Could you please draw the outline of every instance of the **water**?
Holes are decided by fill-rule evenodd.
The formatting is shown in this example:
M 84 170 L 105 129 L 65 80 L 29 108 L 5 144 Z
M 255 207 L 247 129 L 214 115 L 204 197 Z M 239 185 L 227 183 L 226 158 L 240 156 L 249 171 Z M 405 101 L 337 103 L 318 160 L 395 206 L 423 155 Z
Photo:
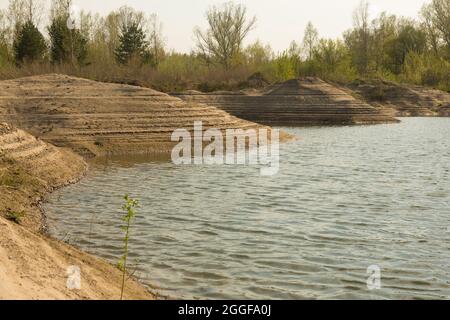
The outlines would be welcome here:
M 121 246 L 120 209 L 123 194 L 128 193 L 141 200 L 141 208 L 132 233 L 131 260 L 138 265 L 137 274 L 163 294 L 176 298 L 309 299 L 371 299 L 450 298 L 450 118 L 406 118 L 399 124 L 368 126 L 283 129 L 302 138 L 282 146 L 280 173 L 273 177 L 261 177 L 257 167 L 233 166 L 175 166 L 168 162 L 112 161 L 104 165 L 93 165 L 87 179 L 53 194 L 46 207 L 52 234 L 116 263 L 119 259 Z M 369 290 L 367 284 L 367 268 L 374 265 L 381 267 L 381 290 Z

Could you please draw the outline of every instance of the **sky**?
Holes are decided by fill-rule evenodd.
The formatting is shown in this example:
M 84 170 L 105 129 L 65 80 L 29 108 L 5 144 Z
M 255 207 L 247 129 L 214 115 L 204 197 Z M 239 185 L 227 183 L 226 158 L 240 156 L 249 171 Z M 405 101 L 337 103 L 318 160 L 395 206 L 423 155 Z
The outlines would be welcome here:
M 256 28 L 250 33 L 246 42 L 250 43 L 259 40 L 265 43 L 269 43 L 275 51 L 285 50 L 293 40 L 301 41 L 306 24 L 310 21 L 316 26 L 321 37 L 328 38 L 336 38 L 341 36 L 343 32 L 352 26 L 352 13 L 361 0 L 242 0 L 233 2 L 246 5 L 249 15 L 256 16 L 257 20 Z M 193 29 L 197 26 L 206 27 L 205 12 L 212 5 L 222 3 L 226 0 L 73 0 L 76 8 L 99 13 L 103 15 L 124 5 L 130 6 L 150 14 L 155 12 L 163 24 L 163 31 L 168 49 L 173 49 L 180 52 L 189 52 L 194 48 Z M 384 11 L 394 14 L 416 18 L 421 7 L 431 0 L 370 0 L 372 18 Z M 0 9 L 8 6 L 8 0 L 0 0 Z M 49 4 L 51 0 L 43 0 Z

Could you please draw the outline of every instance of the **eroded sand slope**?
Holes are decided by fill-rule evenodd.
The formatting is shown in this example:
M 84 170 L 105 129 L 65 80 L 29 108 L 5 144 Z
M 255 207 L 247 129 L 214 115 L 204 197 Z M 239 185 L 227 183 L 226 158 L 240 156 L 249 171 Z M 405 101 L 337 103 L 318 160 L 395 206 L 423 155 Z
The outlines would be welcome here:
M 23 223 L 27 228 L 37 231 L 41 228 L 41 214 L 36 205 L 45 194 L 56 188 L 75 181 L 86 171 L 87 165 L 83 159 L 69 150 L 58 148 L 40 140 L 22 130 L 13 127 L 4 123 L 0 123 L 0 189 L 0 214 L 4 214 L 9 211 L 26 213 Z
M 205 103 L 222 109 L 238 117 L 266 125 L 289 126 L 366 124 L 397 122 L 394 118 L 355 98 L 338 87 L 329 84 L 317 78 L 310 77 L 291 80 L 286 82 L 273 85 L 262 92 L 255 91 L 251 92 L 223 92 L 203 93 L 196 91 L 190 91 L 182 93 L 175 93 L 174 95 L 190 102 Z
M 38 232 L 42 221 L 41 213 L 36 205 L 45 194 L 55 188 L 78 179 L 86 171 L 86 164 L 81 157 L 68 150 L 57 148 L 7 124 L 0 123 L 0 299 L 119 299 L 121 274 L 118 269 L 104 262 L 56 240 L 50 239 Z M 127 282 L 126 297 L 134 299 L 149 299 L 153 297 L 133 279 Z M 67 268 L 71 266 L 78 266 L 81 270 L 81 290 L 69 290 L 66 285 L 67 277 Z M 12 214 L 24 214 L 19 224 L 5 219 Z
M 371 81 L 359 81 L 349 85 L 347 87 L 359 95 L 369 103 L 393 116 L 407 117 L 412 116 L 441 116 L 446 117 L 450 116 L 450 93 L 419 86 L 396 84 L 392 82 L 376 80 Z
M 195 103 L 185 103 L 180 99 L 150 89 L 126 85 L 102 83 L 89 80 L 54 74 L 41 76 L 29 77 L 0 82 L 0 121 L 7 122 L 26 130 L 38 137 L 57 146 L 69 147 L 83 155 L 101 155 L 111 153 L 117 154 L 170 152 L 174 144 L 170 140 L 172 132 L 177 128 L 193 129 L 194 121 L 202 121 L 205 129 L 213 127 L 218 129 L 249 128 L 261 128 L 260 125 L 240 119 L 214 107 Z

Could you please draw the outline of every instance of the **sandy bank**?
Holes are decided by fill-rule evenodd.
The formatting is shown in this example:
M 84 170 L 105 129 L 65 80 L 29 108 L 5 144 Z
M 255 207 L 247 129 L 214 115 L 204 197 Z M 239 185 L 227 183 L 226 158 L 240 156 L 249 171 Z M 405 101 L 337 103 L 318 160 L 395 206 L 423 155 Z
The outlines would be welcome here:
M 179 99 L 151 89 L 127 85 L 104 83 L 56 74 L 28 77 L 0 82 L 0 122 L 6 122 L 25 130 L 45 141 L 60 147 L 68 147 L 84 156 L 96 156 L 108 154 L 119 154 L 140 153 L 144 154 L 169 153 L 175 144 L 170 139 L 173 131 L 179 128 L 193 130 L 194 121 L 202 121 L 204 129 L 213 128 L 222 130 L 229 129 L 258 129 L 264 126 L 235 117 L 215 107 L 196 103 L 187 103 Z
M 392 83 L 388 81 L 373 80 L 371 81 L 360 81 L 347 85 L 347 89 L 355 93 L 372 105 L 386 113 L 398 117 L 416 117 L 437 116 L 446 117 L 450 116 L 450 93 L 442 91 L 419 86 Z
M 77 180 L 86 171 L 86 164 L 82 158 L 69 150 L 57 148 L 7 124 L 0 124 L 0 299 L 118 299 L 120 295 L 120 273 L 117 268 L 63 243 L 47 237 L 38 231 L 42 225 L 42 217 L 37 205 L 45 194 L 56 188 Z M 134 280 L 127 281 L 126 293 L 128 299 L 151 299 L 152 297 L 143 287 Z M 78 266 L 81 270 L 81 290 L 68 290 L 66 283 L 68 274 L 66 269 L 71 266 Z M 20 216 L 20 225 L 10 220 L 13 215 Z
M 336 85 L 332 85 L 317 78 L 309 77 L 307 78 L 295 79 L 273 85 L 262 91 L 255 90 L 246 92 L 224 92 L 202 93 L 195 91 L 190 91 L 182 93 L 174 93 L 173 95 L 189 102 L 205 103 L 219 108 L 235 116 L 266 125 L 279 126 L 341 125 L 399 122 L 391 116 L 354 97 Z
M 179 128 L 193 130 L 194 121 L 202 121 L 204 130 L 215 128 L 223 131 L 227 129 L 271 129 L 264 126 L 235 117 L 217 108 L 197 103 L 187 103 L 179 99 L 150 89 L 118 84 L 109 84 L 55 74 L 4 81 L 0 81 L 0 284 L 0 299 L 119 299 L 120 272 L 116 267 L 42 234 L 42 215 L 37 206 L 45 195 L 54 189 L 77 181 L 88 169 L 83 157 L 94 157 L 104 155 L 170 153 L 175 143 L 170 141 L 172 132 Z M 67 269 L 70 265 L 81 267 L 82 290 L 67 290 Z M 149 299 L 154 298 L 138 283 L 132 279 L 127 282 L 126 297 L 132 299 Z M 21 216 L 20 225 L 8 220 L 15 216 Z M 281 133 L 281 140 L 291 139 L 289 135 Z

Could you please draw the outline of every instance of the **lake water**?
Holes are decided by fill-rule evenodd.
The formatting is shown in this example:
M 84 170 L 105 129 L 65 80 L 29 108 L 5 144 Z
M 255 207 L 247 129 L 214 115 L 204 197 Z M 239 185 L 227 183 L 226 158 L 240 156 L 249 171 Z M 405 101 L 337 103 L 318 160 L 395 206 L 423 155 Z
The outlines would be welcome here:
M 242 299 L 368 299 L 450 298 L 450 118 L 406 118 L 399 124 L 345 127 L 283 128 L 301 139 L 281 146 L 281 165 L 279 174 L 271 177 L 260 176 L 258 168 L 250 166 L 176 166 L 167 161 L 113 160 L 92 164 L 90 174 L 79 183 L 55 192 L 45 206 L 52 234 L 114 263 L 119 260 L 122 245 L 121 214 L 122 195 L 128 193 L 142 202 L 132 230 L 130 260 L 137 268 L 136 274 L 162 294 L 177 298 Z M 369 291 L 367 268 L 381 269 L 381 289 Z

